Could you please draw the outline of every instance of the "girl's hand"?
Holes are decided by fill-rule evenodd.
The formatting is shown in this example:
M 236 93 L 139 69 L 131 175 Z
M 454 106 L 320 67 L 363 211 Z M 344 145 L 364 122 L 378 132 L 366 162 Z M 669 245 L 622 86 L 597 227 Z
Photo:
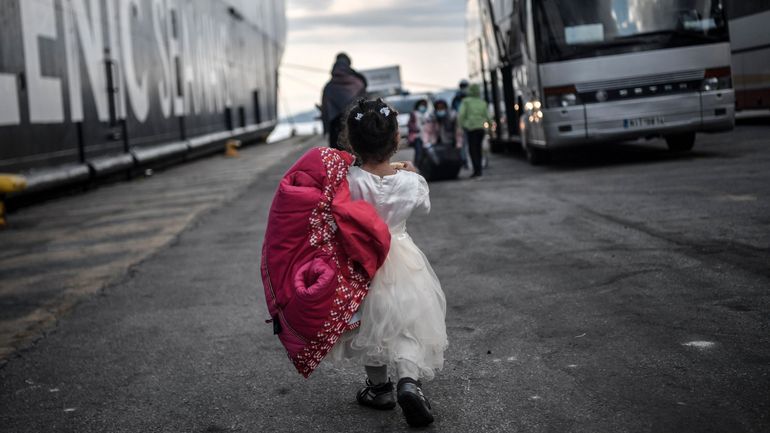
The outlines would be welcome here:
M 397 170 L 404 170 L 413 172 L 417 173 L 417 169 L 414 166 L 410 161 L 402 161 L 398 162 L 395 162 L 391 163 L 391 167 L 392 167 Z

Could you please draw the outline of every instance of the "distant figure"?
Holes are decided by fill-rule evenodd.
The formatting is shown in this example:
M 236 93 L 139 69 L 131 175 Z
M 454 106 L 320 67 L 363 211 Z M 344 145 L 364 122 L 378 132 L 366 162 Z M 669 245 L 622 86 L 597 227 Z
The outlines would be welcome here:
M 469 85 L 468 95 L 464 98 L 459 110 L 458 119 L 460 125 L 466 133 L 473 170 L 472 177 L 480 177 L 482 174 L 482 143 L 486 132 L 485 129 L 489 121 L 488 106 L 487 102 L 480 98 L 480 87 L 476 84 Z
M 422 150 L 424 145 L 423 138 L 423 129 L 427 116 L 428 100 L 421 98 L 415 102 L 415 103 L 408 122 L 408 131 L 407 140 L 410 146 L 414 147 L 414 163 L 416 166 L 420 164 L 422 156 Z
M 321 117 L 325 133 L 328 134 L 330 148 L 340 149 L 339 138 L 341 127 L 341 120 L 349 105 L 358 98 L 364 96 L 366 92 L 367 82 L 366 78 L 351 67 L 351 59 L 346 53 L 339 53 L 331 72 L 332 77 L 323 89 L 321 108 Z
M 351 167 L 348 172 L 350 194 L 354 201 L 362 200 L 372 205 L 387 224 L 391 234 L 390 248 L 384 263 L 376 272 L 358 312 L 360 326 L 342 335 L 330 353 L 330 359 L 335 361 L 352 360 L 364 365 L 367 377 L 366 384 L 355 396 L 360 405 L 383 410 L 393 409 L 398 402 L 408 424 L 413 427 L 425 427 L 434 421 L 431 406 L 421 389 L 423 381 L 431 380 L 444 365 L 444 352 L 448 344 L 445 324 L 446 302 L 440 283 L 427 259 L 406 231 L 406 223 L 411 214 L 428 214 L 431 206 L 427 181 L 410 165 L 402 162 L 391 164 L 390 159 L 397 151 L 400 138 L 396 110 L 381 99 L 370 101 L 362 100 L 352 108 L 345 124 L 350 145 L 363 164 L 359 167 Z M 390 377 L 399 378 L 395 387 Z
M 467 92 L 469 84 L 467 80 L 464 79 L 459 82 L 458 89 L 453 98 L 451 102 L 451 107 L 454 112 L 458 111 L 463 99 L 467 96 Z
M 429 145 L 444 145 L 453 148 L 461 148 L 462 144 L 462 133 L 461 129 L 457 127 L 456 113 L 448 108 L 446 101 L 442 99 L 439 99 L 434 102 L 434 112 L 428 117 L 423 129 L 422 139 L 424 144 Z
M 421 160 L 417 166 L 423 176 L 429 181 L 456 179 L 464 162 L 461 157 L 462 140 L 463 132 L 457 125 L 456 113 L 449 109 L 448 103 L 442 99 L 437 99 L 434 103 L 434 111 L 428 115 L 423 127 L 422 136 L 423 147 Z
M 458 89 L 451 102 L 451 110 L 457 113 L 463 100 L 467 95 L 469 83 L 464 79 L 459 82 Z M 461 151 L 461 157 L 464 165 L 468 168 L 468 142 L 467 135 L 463 132 L 461 136 L 461 141 L 460 145 Z

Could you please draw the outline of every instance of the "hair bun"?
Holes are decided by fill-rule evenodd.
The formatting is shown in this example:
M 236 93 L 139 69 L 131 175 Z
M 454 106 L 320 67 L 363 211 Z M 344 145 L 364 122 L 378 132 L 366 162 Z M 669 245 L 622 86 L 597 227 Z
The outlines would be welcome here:
M 384 134 L 389 133 L 388 129 L 388 119 L 382 115 L 378 112 L 370 109 L 365 112 L 362 121 L 362 126 L 372 133 L 379 136 Z
M 345 145 L 349 145 L 356 154 L 364 161 L 385 161 L 398 149 L 398 130 L 397 111 L 381 98 L 374 100 L 359 99 L 349 109 L 342 135 Z

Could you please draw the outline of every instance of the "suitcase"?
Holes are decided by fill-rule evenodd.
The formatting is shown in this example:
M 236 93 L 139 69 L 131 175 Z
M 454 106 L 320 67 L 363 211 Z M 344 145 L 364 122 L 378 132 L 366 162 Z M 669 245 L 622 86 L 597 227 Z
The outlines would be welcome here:
M 456 147 L 442 144 L 424 146 L 421 159 L 418 163 L 418 168 L 423 176 L 429 181 L 456 179 L 463 164 L 460 152 Z

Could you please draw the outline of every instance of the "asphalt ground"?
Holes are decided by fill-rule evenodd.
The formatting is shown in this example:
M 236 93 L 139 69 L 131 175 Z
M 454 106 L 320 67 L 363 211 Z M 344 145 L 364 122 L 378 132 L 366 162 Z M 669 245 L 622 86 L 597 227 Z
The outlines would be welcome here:
M 519 157 L 492 155 L 484 178 L 431 184 L 433 212 L 410 222 L 409 231 L 431 261 L 447 295 L 450 346 L 444 371 L 423 387 L 435 409 L 436 421 L 430 432 L 770 432 L 770 143 L 768 126 L 748 124 L 726 134 L 700 136 L 695 152 L 671 156 L 661 143 L 610 145 L 561 154 L 549 167 L 531 167 Z M 330 432 L 409 431 L 399 412 L 376 412 L 356 406 L 354 395 L 364 378 L 360 369 L 336 370 L 324 365 L 306 381 L 295 372 L 269 326 L 259 274 L 259 251 L 270 200 L 282 173 L 310 142 L 305 142 L 256 175 L 233 195 L 200 213 L 175 235 L 92 296 L 86 296 L 42 338 L 14 355 L 0 370 L 0 427 L 7 432 L 69 431 L 76 432 Z M 36 208 L 13 214 L 15 221 Z M 154 178 L 173 175 L 173 169 Z
M 130 182 L 117 183 L 95 189 L 86 194 L 60 197 L 9 215 L 9 228 L 0 232 L 0 365 L 17 350 L 30 344 L 80 300 L 95 293 L 124 276 L 129 268 L 172 241 L 176 235 L 195 221 L 197 217 L 237 196 L 265 170 L 299 147 L 306 146 L 307 138 L 299 137 L 287 141 L 244 148 L 238 158 L 226 158 L 220 155 L 177 166 L 165 172 L 148 172 Z

